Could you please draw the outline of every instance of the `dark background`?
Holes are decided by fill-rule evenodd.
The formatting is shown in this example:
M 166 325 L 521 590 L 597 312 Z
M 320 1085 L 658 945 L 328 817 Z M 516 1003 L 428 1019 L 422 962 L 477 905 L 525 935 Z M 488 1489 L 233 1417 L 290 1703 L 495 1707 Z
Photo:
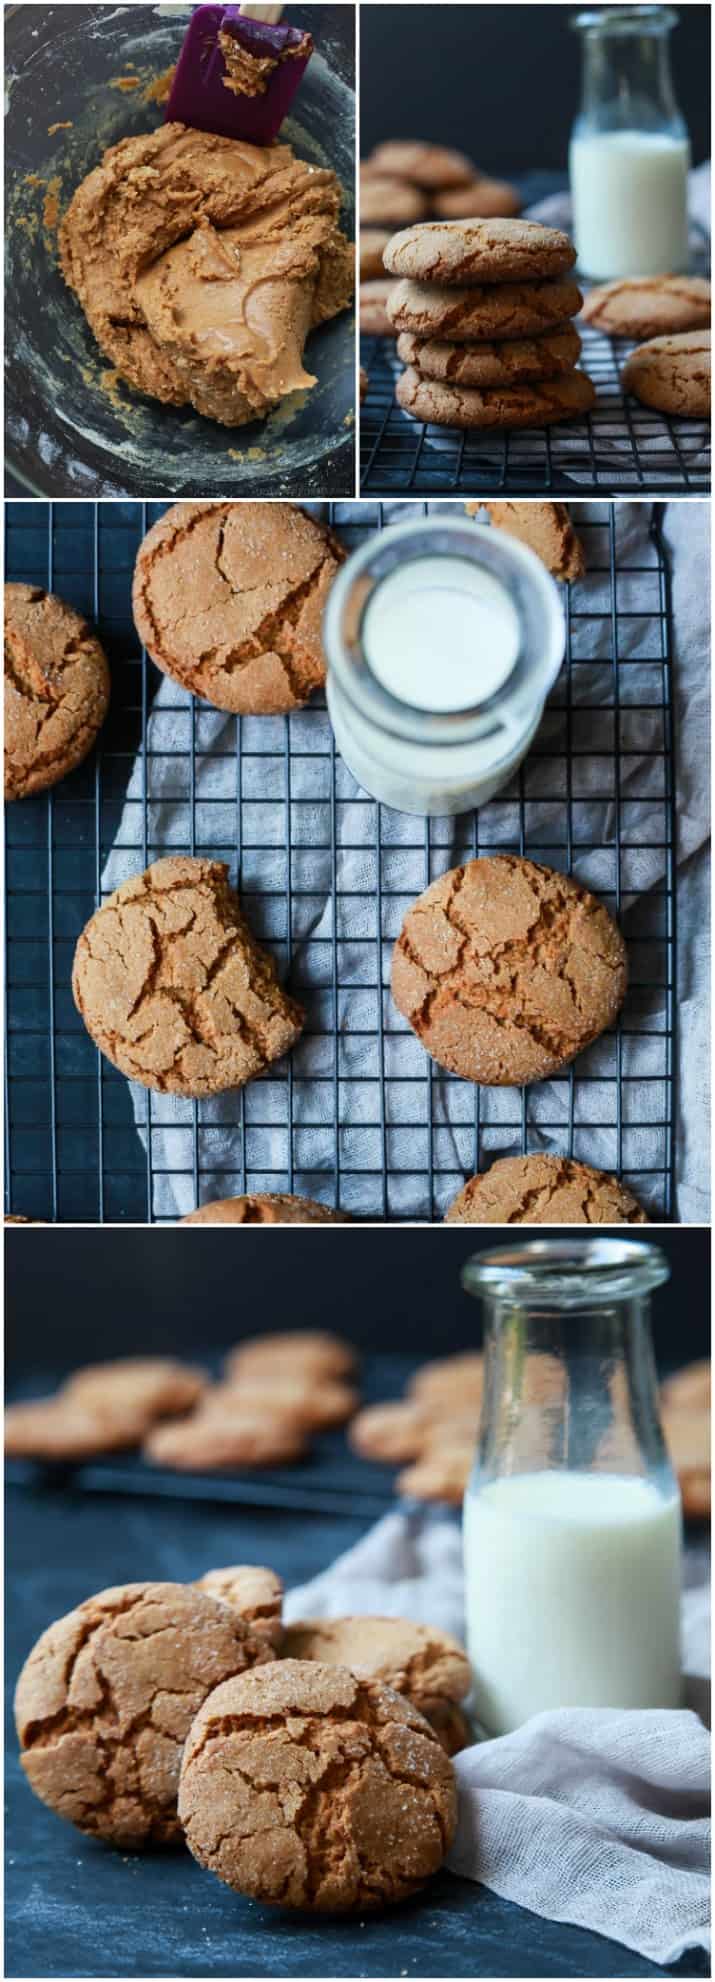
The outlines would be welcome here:
M 423 138 L 461 148 L 483 169 L 505 176 L 536 170 L 566 171 L 569 133 L 580 102 L 580 37 L 568 26 L 577 8 L 569 4 L 544 4 L 404 6 L 371 0 L 361 6 L 361 153 L 364 157 L 379 140 L 396 137 Z M 670 44 L 676 97 L 690 133 L 694 164 L 710 156 L 710 7 L 701 4 L 682 4 Z
M 346 1334 L 363 1350 L 435 1356 L 470 1346 L 480 1335 L 480 1307 L 460 1289 L 460 1267 L 469 1254 L 514 1237 L 512 1231 L 451 1229 L 344 1227 L 321 1230 L 228 1228 L 166 1229 L 7 1229 L 6 1357 L 9 1389 L 45 1372 L 50 1376 L 84 1360 L 141 1352 L 175 1351 L 196 1357 L 221 1349 L 244 1334 L 289 1327 L 328 1327 Z M 672 1279 L 653 1296 L 654 1335 L 659 1362 L 669 1366 L 709 1352 L 710 1236 L 704 1228 L 665 1228 L 652 1235 L 671 1261 Z

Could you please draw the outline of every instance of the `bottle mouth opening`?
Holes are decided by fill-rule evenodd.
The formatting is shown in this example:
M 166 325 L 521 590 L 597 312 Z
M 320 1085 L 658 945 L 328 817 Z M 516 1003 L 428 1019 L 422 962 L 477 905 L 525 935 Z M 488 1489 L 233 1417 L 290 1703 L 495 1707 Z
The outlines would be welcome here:
M 636 6 L 588 8 L 570 17 L 569 25 L 584 34 L 624 35 L 643 33 L 665 34 L 678 24 L 679 13 L 670 5 L 645 4 Z
M 512 1300 L 517 1305 L 557 1299 L 565 1306 L 577 1307 L 647 1292 L 670 1278 L 670 1265 L 660 1247 L 649 1243 L 599 1237 L 535 1240 L 512 1246 L 499 1246 L 474 1254 L 463 1267 L 462 1282 L 466 1292 L 479 1296 L 497 1296 Z

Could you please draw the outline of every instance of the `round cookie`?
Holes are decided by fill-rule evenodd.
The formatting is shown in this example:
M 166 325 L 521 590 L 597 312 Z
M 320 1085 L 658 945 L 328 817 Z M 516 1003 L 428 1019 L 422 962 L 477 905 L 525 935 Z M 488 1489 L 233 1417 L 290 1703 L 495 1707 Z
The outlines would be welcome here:
M 225 1368 L 228 1376 L 233 1380 L 257 1374 L 299 1374 L 305 1379 L 312 1377 L 317 1380 L 349 1377 L 356 1368 L 356 1356 L 351 1344 L 327 1330 L 286 1330 L 244 1338 L 225 1358 Z
M 384 275 L 370 281 L 361 281 L 359 293 L 359 319 L 361 332 L 366 335 L 395 336 L 395 332 L 388 310 L 388 304 L 397 286 L 395 280 Z
M 33 1790 L 44 1803 L 86 1833 L 126 1849 L 171 1842 L 182 1836 L 176 1806 L 181 1754 L 190 1725 L 208 1693 L 222 1682 L 274 1656 L 266 1642 L 253 1638 L 237 1615 L 198 1590 L 180 1584 L 140 1582 L 99 1592 L 48 1628 L 36 1643 L 21 1672 L 15 1696 L 15 1714 L 23 1768 Z
M 512 854 L 474 860 L 447 872 L 431 885 L 407 913 L 392 958 L 392 993 L 396 1006 L 409 1021 L 431 1057 L 460 1077 L 489 1085 L 521 1085 L 550 1076 L 572 1060 L 614 1020 L 625 997 L 627 974 L 624 938 L 605 908 L 572 878 Z
M 581 352 L 581 340 L 577 332 L 570 326 L 536 338 L 464 344 L 432 339 L 421 339 L 409 332 L 400 332 L 397 341 L 397 354 L 407 366 L 412 366 L 423 376 L 455 384 L 488 388 L 556 377 L 573 369 Z
M 106 657 L 98 639 L 83 617 L 59 598 L 27 583 L 10 583 L 5 586 L 5 656 L 4 723 L 5 798 L 12 801 L 52 787 L 81 763 L 93 746 L 108 709 L 111 679 Z
M 711 1363 L 709 1358 L 697 1360 L 682 1367 L 664 1380 L 661 1386 L 661 1396 L 664 1403 L 675 1410 L 700 1409 L 709 1409 L 711 1400 Z
M 133 582 L 132 603 L 137 632 L 157 666 L 180 685 L 216 707 L 238 714 L 278 714 L 302 707 L 326 679 L 321 633 L 322 612 L 333 578 L 345 554 L 330 529 L 290 502 L 241 502 L 181 502 L 172 506 L 148 532 L 139 548 Z
M 664 334 L 681 332 L 709 327 L 711 311 L 710 282 L 701 277 L 662 276 L 615 280 L 592 289 L 584 302 L 582 315 L 585 322 L 614 336 L 648 339 Z
M 462 1701 L 471 1689 L 471 1671 L 466 1652 L 456 1639 L 441 1630 L 398 1617 L 357 1615 L 330 1619 L 302 1620 L 286 1627 L 284 1642 L 285 1655 L 292 1659 L 316 1661 L 323 1664 L 345 1666 L 360 1677 L 385 1684 L 401 1694 L 421 1713 L 432 1700 Z
M 239 1614 L 254 1639 L 264 1639 L 277 1651 L 283 1642 L 282 1607 L 284 1587 L 281 1578 L 268 1568 L 250 1565 L 241 1565 L 209 1571 L 193 1585 L 214 1599 L 225 1603 Z
M 100 1413 L 61 1395 L 8 1406 L 5 1413 L 5 1456 L 52 1462 L 76 1463 L 111 1452 L 139 1445 L 145 1429 L 145 1417 L 129 1409 L 118 1407 Z
M 643 404 L 668 415 L 707 418 L 710 412 L 711 394 L 710 331 L 693 331 L 679 335 L 659 337 L 636 347 L 630 354 L 623 368 L 622 379 L 625 388 Z
M 457 1506 L 462 1503 L 473 1464 L 475 1439 L 470 1444 L 453 1441 L 448 1446 L 438 1445 L 397 1476 L 396 1491 L 403 1497 L 426 1501 L 435 1501 Z
M 402 179 L 371 171 L 367 176 L 361 176 L 360 189 L 360 226 L 402 226 L 413 221 L 419 221 L 428 209 L 428 202 L 424 192 Z
M 480 343 L 538 336 L 559 328 L 578 311 L 582 298 L 579 288 L 571 281 L 549 281 L 473 287 L 463 291 L 435 283 L 424 284 L 407 279 L 395 281 L 387 302 L 387 313 L 393 330 L 411 332 L 423 340 L 435 338 L 456 343 Z
M 124 883 L 94 915 L 77 941 L 72 980 L 74 1001 L 95 1044 L 128 1078 L 161 1092 L 200 1097 L 237 1089 L 290 1050 L 300 1035 L 304 1013 L 279 985 L 273 959 L 258 946 L 240 912 L 237 897 L 228 884 L 226 863 L 171 855 Z
M 443 1414 L 447 1406 L 457 1414 L 470 1405 L 479 1406 L 483 1392 L 484 1358 L 480 1351 L 468 1351 L 429 1361 L 419 1366 L 410 1379 L 407 1388 L 408 1397 L 417 1401 L 420 1406 L 434 1411 L 434 1407 L 440 1406 Z
M 584 548 L 572 524 L 567 507 L 562 502 L 514 501 L 485 501 L 484 505 L 493 526 L 504 531 L 532 549 L 553 575 L 563 582 L 577 580 L 586 572 L 586 560 Z M 476 513 L 480 505 L 466 503 L 467 513 Z
M 475 169 L 472 161 L 461 151 L 416 140 L 393 140 L 383 142 L 374 148 L 369 161 L 371 169 L 378 173 L 405 179 L 429 191 L 458 186 L 475 178 Z
M 401 1696 L 379 1683 L 362 1682 L 344 1668 L 286 1659 L 268 1668 L 218 1686 L 197 1714 L 184 1750 L 178 1806 L 189 1848 L 196 1859 L 230 1887 L 260 1901 L 318 1912 L 361 1912 L 397 1902 L 417 1891 L 445 1859 L 456 1829 L 456 1792 L 452 1767 L 430 1725 Z
M 234 1407 L 221 1416 L 210 1407 L 190 1419 L 162 1423 L 154 1427 L 144 1442 L 143 1455 L 153 1464 L 179 1471 L 213 1472 L 290 1463 L 303 1457 L 307 1449 L 307 1434 L 294 1417 L 267 1409 L 258 1413 L 250 1402 L 244 1411 Z
M 422 1710 L 436 1734 L 446 1754 L 451 1757 L 474 1743 L 474 1735 L 469 1719 L 461 1707 L 451 1700 L 435 1699 L 426 1703 Z
M 648 1222 L 646 1214 L 630 1190 L 616 1178 L 578 1161 L 546 1154 L 499 1159 L 484 1173 L 471 1177 L 447 1210 L 444 1222 L 452 1224 L 642 1224 Z
M 358 1412 L 349 1425 L 348 1443 L 362 1458 L 402 1465 L 422 1455 L 428 1441 L 428 1433 L 434 1421 L 434 1414 L 427 1408 L 405 1398 L 392 1403 L 371 1405 Z
M 207 1386 L 208 1379 L 203 1371 L 170 1358 L 137 1357 L 86 1366 L 76 1371 L 63 1385 L 60 1395 L 90 1410 L 104 1411 L 117 1409 L 132 1412 L 147 1425 L 155 1419 L 188 1410 L 194 1406 Z
M 432 208 L 435 215 L 444 219 L 507 217 L 517 216 L 521 212 L 522 200 L 516 188 L 507 182 L 483 177 L 474 179 L 469 183 L 441 190 L 434 195 Z
M 361 282 L 375 278 L 381 278 L 384 274 L 383 253 L 391 237 L 390 231 L 373 228 L 363 228 L 360 233 L 359 244 L 359 273 Z
M 384 264 L 391 274 L 423 282 L 469 287 L 475 284 L 515 283 L 561 276 L 575 265 L 576 251 L 569 237 L 559 230 L 523 219 L 430 221 L 396 233 L 384 253 Z
M 203 1400 L 203 1415 L 226 1415 L 235 1407 L 239 1413 L 252 1412 L 258 1419 L 275 1413 L 284 1414 L 306 1431 L 334 1428 L 343 1424 L 354 1415 L 359 1399 L 356 1391 L 342 1381 L 296 1370 L 293 1374 L 266 1367 L 235 1375 L 231 1384 L 220 1385 Z
M 483 391 L 475 388 L 459 387 L 424 378 L 414 368 L 409 368 L 396 380 L 396 398 L 402 409 L 425 423 L 465 429 L 524 428 L 541 427 L 585 414 L 595 403 L 595 390 L 591 381 L 584 373 L 575 371 L 553 380 Z
M 286 1224 L 339 1223 L 350 1222 L 347 1214 L 309 1199 L 282 1193 L 252 1194 L 208 1202 L 183 1218 L 181 1224 L 217 1225 L 236 1224 L 267 1225 Z

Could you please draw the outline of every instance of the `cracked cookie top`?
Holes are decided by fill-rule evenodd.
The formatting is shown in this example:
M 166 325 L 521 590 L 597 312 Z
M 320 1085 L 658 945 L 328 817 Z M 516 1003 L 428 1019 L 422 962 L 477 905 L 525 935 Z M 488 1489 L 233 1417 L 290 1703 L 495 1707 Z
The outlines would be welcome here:
M 508 1158 L 495 1161 L 485 1173 L 471 1177 L 447 1210 L 445 1222 L 461 1224 L 599 1224 L 648 1222 L 646 1214 L 631 1191 L 617 1178 L 578 1161 L 544 1153 Z
M 452 1767 L 432 1728 L 404 1698 L 379 1683 L 361 1681 L 340 1666 L 288 1659 L 217 1687 L 198 1712 L 185 1746 L 178 1807 L 191 1853 L 227 1885 L 261 1901 L 316 1911 L 361 1911 L 389 1905 L 412 1894 L 438 1869 L 453 1839 L 456 1823 L 456 1792 Z
M 264 1638 L 277 1650 L 283 1640 L 282 1609 L 284 1586 L 281 1578 L 270 1568 L 254 1565 L 237 1565 L 210 1570 L 197 1580 L 196 1587 L 214 1598 L 227 1604 L 238 1613 L 255 1638 Z
M 52 786 L 78 766 L 91 749 L 107 712 L 110 690 L 109 670 L 104 650 L 83 617 L 57 597 L 29 584 L 11 583 L 5 586 L 5 740 L 5 798 L 17 799 Z
M 421 1712 L 434 1699 L 462 1700 L 471 1687 L 471 1671 L 465 1651 L 455 1638 L 443 1631 L 399 1617 L 358 1615 L 327 1619 L 302 1620 L 288 1626 L 283 1640 L 288 1657 L 346 1667 L 361 1677 L 380 1681 L 406 1697 Z
M 191 1722 L 208 1693 L 222 1681 L 274 1656 L 265 1639 L 254 1638 L 237 1614 L 199 1590 L 179 1584 L 145 1582 L 103 1590 L 49 1627 L 37 1642 L 20 1674 L 15 1697 L 15 1713 L 24 1771 L 38 1798 L 81 1830 L 124 1848 L 169 1842 L 181 1835 L 176 1803 L 181 1753 Z
M 244 1195 L 208 1202 L 180 1220 L 181 1224 L 259 1224 L 263 1225 L 338 1222 L 350 1222 L 348 1214 L 306 1198 L 285 1193 L 245 1194 Z
M 519 218 L 494 218 L 421 222 L 394 235 L 384 254 L 384 265 L 392 274 L 419 281 L 469 287 L 473 284 L 513 283 L 562 275 L 576 263 L 576 252 L 570 239 L 563 231 Z
M 133 585 L 133 611 L 139 635 L 157 665 L 180 684 L 221 709 L 240 714 L 277 714 L 302 706 L 326 678 L 320 625 L 328 590 L 345 553 L 331 531 L 289 502 L 240 502 L 184 502 L 175 504 L 148 533 L 139 549 Z
M 96 1045 L 129 1078 L 159 1091 L 201 1097 L 240 1087 L 289 1050 L 300 1035 L 304 1014 L 279 985 L 274 962 L 252 937 L 228 881 L 226 863 L 171 855 L 124 883 L 93 916 L 76 944 L 72 983 L 75 1002 Z
M 431 885 L 407 913 L 392 958 L 392 994 L 399 1011 L 407 1018 L 429 1054 L 441 1065 L 462 1078 L 488 1085 L 523 1085 L 556 1073 L 616 1019 L 628 983 L 624 938 L 605 908 L 572 878 L 514 855 L 473 860 L 446 873 Z

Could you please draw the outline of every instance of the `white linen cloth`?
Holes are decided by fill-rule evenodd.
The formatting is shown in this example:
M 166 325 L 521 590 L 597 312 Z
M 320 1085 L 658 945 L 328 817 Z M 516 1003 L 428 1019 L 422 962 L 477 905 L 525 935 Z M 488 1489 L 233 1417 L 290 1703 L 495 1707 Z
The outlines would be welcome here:
M 662 1965 L 674 1962 L 690 1947 L 709 1948 L 709 1737 L 695 1710 L 621 1712 L 570 1709 L 536 1715 L 514 1734 L 472 1745 L 455 1758 L 460 1803 L 457 1835 L 446 1864 L 453 1872 L 475 1880 L 538 1915 L 595 1931 Z M 286 1620 L 366 1613 L 403 1616 L 439 1625 L 464 1639 L 461 1535 L 457 1522 L 429 1512 L 390 1512 L 325 1572 L 286 1597 Z M 710 1664 L 707 1591 L 702 1584 L 683 1593 L 683 1634 L 685 1671 L 702 1686 Z
M 380 1115 L 375 935 L 377 930 L 377 817 L 337 758 L 335 896 L 331 855 L 331 728 L 320 702 L 289 718 L 247 718 L 242 722 L 241 832 L 237 821 L 237 722 L 163 679 L 148 714 L 146 759 L 136 757 L 102 880 L 103 897 L 143 865 L 143 802 L 146 778 L 148 860 L 192 848 L 188 751 L 195 735 L 194 851 L 228 860 L 256 934 L 274 947 L 283 974 L 291 934 L 294 989 L 306 999 L 315 1031 L 330 1032 L 331 938 L 335 926 L 338 965 L 339 1127 L 336 1139 L 330 1038 L 307 1038 L 263 1080 L 197 1105 L 202 1202 L 241 1191 L 291 1189 L 331 1201 L 336 1140 L 342 1161 L 340 1203 L 357 1217 L 382 1217 Z M 665 531 L 673 572 L 674 684 L 677 703 L 679 878 L 679 1091 L 676 1216 L 684 1223 L 708 1218 L 708 1027 L 709 637 L 707 504 L 667 505 Z M 438 1219 L 474 1167 L 474 1097 L 468 1084 L 441 1077 L 384 992 L 383 1001 L 389 1216 Z M 580 617 L 573 634 L 579 664 L 572 671 L 573 741 L 590 753 L 575 760 L 574 797 L 578 821 L 571 869 L 594 892 L 615 887 L 613 781 L 613 649 L 605 503 L 583 503 L 575 516 L 601 525 L 584 539 L 592 568 L 571 594 Z M 643 901 L 664 880 L 662 759 L 638 754 L 664 744 L 661 714 L 624 706 L 620 715 L 626 849 L 621 868 L 624 932 L 643 933 Z M 618 638 L 628 704 L 658 702 L 661 683 L 649 663 L 660 654 L 659 596 L 647 503 L 622 503 L 617 508 Z M 622 1072 L 634 1076 L 624 1098 L 624 1168 L 652 1216 L 662 1215 L 657 1168 L 664 1160 L 664 994 L 653 990 L 644 1032 L 623 1042 Z M 472 817 L 432 822 L 428 844 L 422 821 L 382 808 L 383 984 L 389 983 L 389 956 L 405 910 L 427 881 L 473 852 Z M 135 1122 L 144 1143 L 151 1110 L 154 1218 L 173 1221 L 194 1208 L 192 1102 L 131 1087 Z M 556 694 L 538 737 L 538 750 L 555 752 L 550 764 L 528 758 L 528 852 L 554 866 L 567 866 L 565 798 L 547 804 L 562 789 L 568 717 Z M 617 1167 L 612 1040 L 605 1039 L 579 1058 L 575 1072 L 593 1077 L 580 1102 L 594 1128 L 577 1137 L 575 1154 L 608 1172 Z M 521 1095 L 510 1088 L 481 1090 L 482 1161 L 520 1151 Z M 545 1081 L 529 1089 L 529 1147 L 560 1152 L 568 1132 L 568 1087 Z M 517 782 L 479 814 L 479 851 L 486 854 L 520 835 Z M 335 504 L 335 526 L 350 548 L 359 518 L 377 528 L 378 504 Z M 292 925 L 288 932 L 284 741 L 287 727 L 291 747 Z M 430 1092 L 437 1170 L 433 1204 L 427 1182 Z M 291 1182 L 288 1143 L 289 1076 L 292 1080 L 295 1172 Z M 387 516 L 403 516 L 408 504 L 382 504 Z M 246 1185 L 241 1180 L 238 1152 L 246 1149 Z M 305 504 L 320 516 L 327 505 Z

